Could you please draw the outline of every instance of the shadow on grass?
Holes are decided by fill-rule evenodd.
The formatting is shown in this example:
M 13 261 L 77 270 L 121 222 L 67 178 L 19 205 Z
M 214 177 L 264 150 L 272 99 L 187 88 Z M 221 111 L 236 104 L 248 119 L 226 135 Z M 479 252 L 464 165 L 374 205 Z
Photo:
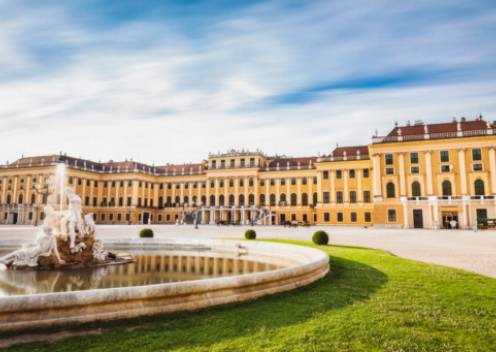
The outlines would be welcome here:
M 376 269 L 358 262 L 332 256 L 331 265 L 331 272 L 322 279 L 308 286 L 288 292 L 266 297 L 253 301 L 208 308 L 201 311 L 159 315 L 123 320 L 86 324 L 71 328 L 75 330 L 87 330 L 101 328 L 105 330 L 104 335 L 73 338 L 59 342 L 67 347 L 74 343 L 92 346 L 108 347 L 118 339 L 121 350 L 141 349 L 145 343 L 148 349 L 157 349 L 190 348 L 210 345 L 222 340 L 248 336 L 262 329 L 270 330 L 301 323 L 317 315 L 340 309 L 357 302 L 366 300 L 387 282 L 387 276 Z M 55 350 L 58 344 L 41 346 L 37 344 L 37 350 Z M 22 345 L 25 349 L 28 345 Z

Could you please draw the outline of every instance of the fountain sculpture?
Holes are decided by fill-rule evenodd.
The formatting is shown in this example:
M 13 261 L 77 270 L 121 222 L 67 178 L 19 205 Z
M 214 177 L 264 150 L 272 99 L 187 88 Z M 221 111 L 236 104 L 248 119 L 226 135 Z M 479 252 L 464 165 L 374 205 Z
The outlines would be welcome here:
M 128 263 L 133 261 L 132 255 L 124 254 L 117 254 L 104 250 L 102 242 L 95 238 L 95 225 L 92 212 L 82 217 L 81 199 L 72 188 L 68 187 L 65 190 L 69 205 L 67 210 L 55 211 L 50 204 L 44 207 L 45 217 L 44 221 L 37 233 L 35 243 L 21 248 L 0 258 L 0 262 L 10 269 L 25 269 L 34 268 L 39 270 L 73 268 L 79 268 L 102 265 Z

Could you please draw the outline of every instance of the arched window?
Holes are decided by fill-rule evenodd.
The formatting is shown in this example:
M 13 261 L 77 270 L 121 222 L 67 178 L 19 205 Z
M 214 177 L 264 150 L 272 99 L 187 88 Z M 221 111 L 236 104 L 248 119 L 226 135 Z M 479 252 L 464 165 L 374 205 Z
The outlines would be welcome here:
M 285 205 L 286 203 L 286 196 L 283 192 L 280 196 L 280 203 L 281 205 Z
M 229 204 L 230 206 L 234 206 L 235 200 L 235 196 L 231 194 L 230 196 L 229 194 Z
M 239 197 L 239 204 L 240 206 L 244 206 L 245 204 L 245 198 L 243 194 L 240 194 Z
M 265 204 L 265 196 L 264 194 L 260 194 L 259 198 L 259 202 L 261 206 L 264 206 Z
M 411 186 L 412 194 L 413 197 L 420 197 L 421 195 L 421 186 L 419 182 L 418 181 L 414 181 Z
M 206 196 L 201 196 L 201 203 L 204 207 L 206 204 Z
M 215 195 L 211 195 L 209 200 L 210 202 L 210 206 L 215 206 L 216 204 L 215 199 Z
M 387 198 L 395 198 L 395 187 L 394 183 L 390 182 L 386 184 L 386 192 Z
M 442 182 L 442 195 L 445 196 L 452 196 L 452 189 L 451 182 L 447 180 L 446 180 Z
M 477 179 L 474 183 L 474 187 L 475 195 L 480 196 L 484 196 L 485 194 L 485 187 L 484 183 L 481 179 Z
M 250 194 L 248 198 L 249 205 L 251 206 L 255 204 L 255 198 L 253 194 Z
M 179 206 L 180 204 L 180 198 L 181 197 L 177 196 L 175 198 L 175 206 Z
M 166 207 L 170 207 L 172 202 L 172 199 L 169 195 L 166 199 Z
M 271 206 L 275 206 L 276 204 L 276 195 L 274 194 L 270 194 L 270 204 Z
M 220 195 L 219 198 L 219 204 L 220 206 L 224 206 L 225 204 L 225 199 L 224 195 Z
M 292 193 L 290 197 L 291 205 L 292 206 L 296 206 L 297 204 L 297 195 L 294 193 Z
M 184 196 L 183 201 L 184 204 L 189 204 L 189 197 L 188 196 Z
M 307 193 L 303 193 L 302 196 L 302 204 L 303 206 L 307 206 L 308 204 L 308 195 Z
M 313 197 L 312 202 L 313 200 L 313 206 L 316 206 L 318 202 L 318 195 L 317 193 L 313 193 Z
M 31 196 L 31 203 L 32 205 L 36 203 L 36 195 L 34 192 Z

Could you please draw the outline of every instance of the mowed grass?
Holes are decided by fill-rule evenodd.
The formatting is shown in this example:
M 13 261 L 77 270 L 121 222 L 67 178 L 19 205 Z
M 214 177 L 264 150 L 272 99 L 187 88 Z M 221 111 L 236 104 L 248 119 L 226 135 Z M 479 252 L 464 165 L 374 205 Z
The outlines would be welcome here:
M 35 343 L 12 346 L 10 351 L 269 351 L 496 351 L 496 280 L 458 270 L 401 259 L 379 250 L 334 246 L 321 246 L 331 257 L 331 272 L 323 279 L 309 286 L 293 291 L 239 304 L 223 306 L 190 313 L 175 314 L 80 326 L 78 330 L 104 328 L 101 335 L 74 337 L 48 344 Z M 292 243 L 310 245 L 301 242 Z

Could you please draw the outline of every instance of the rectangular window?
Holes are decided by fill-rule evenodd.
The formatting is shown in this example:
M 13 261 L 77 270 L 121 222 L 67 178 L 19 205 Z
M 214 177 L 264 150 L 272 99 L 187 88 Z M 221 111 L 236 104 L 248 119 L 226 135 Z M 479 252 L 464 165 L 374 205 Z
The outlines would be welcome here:
M 230 167 L 233 168 L 235 167 L 235 159 L 231 159 L 230 162 Z
M 393 165 L 393 154 L 385 154 L 385 164 L 388 165 Z
M 129 197 L 127 199 L 127 206 L 131 206 L 131 203 L 132 199 L 133 198 Z
M 388 209 L 388 222 L 396 222 L 396 210 L 394 209 Z
M 296 178 L 292 177 L 294 178 L 291 178 L 291 185 L 296 185 Z
M 341 191 L 337 191 L 336 194 L 336 202 L 339 203 L 343 203 L 343 192 Z
M 364 221 L 367 222 L 371 222 L 371 213 L 369 212 L 365 212 L 364 215 Z
M 249 187 L 253 187 L 254 185 L 254 181 L 251 177 L 249 180 Z
M 364 169 L 363 172 L 363 176 L 364 178 L 368 178 L 369 176 L 369 169 Z
M 350 178 L 355 178 L 355 171 L 356 170 L 352 169 L 350 171 L 349 169 L 349 174 Z
M 93 199 L 93 206 L 97 207 L 95 206 L 97 206 L 97 199 L 95 196 Z
M 254 158 L 250 158 L 250 167 L 255 167 L 255 159 Z
M 447 151 L 442 151 L 441 150 L 440 155 L 441 162 L 449 162 L 449 152 Z
M 262 188 L 265 184 L 265 183 L 264 179 L 260 179 L 260 185 Z
M 330 220 L 330 213 L 326 212 L 324 214 L 324 220 L 325 222 L 329 222 Z
M 341 179 L 342 177 L 342 172 L 341 170 L 337 170 L 336 173 L 336 177 L 337 179 Z
M 337 221 L 339 222 L 343 222 L 343 214 L 342 212 L 338 212 L 337 215 Z
M 223 169 L 225 168 L 225 160 L 221 160 L 220 168 Z
M 363 194 L 363 201 L 366 203 L 370 203 L 371 199 L 370 195 L 370 191 L 364 191 Z
M 441 172 L 444 173 L 449 173 L 450 171 L 450 165 L 441 165 Z
M 412 166 L 411 169 L 411 174 L 419 174 L 419 167 L 417 166 Z
M 240 159 L 240 167 L 245 167 L 245 159 Z
M 215 169 L 216 167 L 216 160 L 212 160 L 211 165 L 212 169 Z
M 356 191 L 350 191 L 350 203 L 356 203 L 357 199 L 355 198 L 357 198 L 356 195 Z
M 130 215 L 128 212 L 126 215 L 126 221 L 129 222 L 130 220 Z
M 350 218 L 351 222 L 356 222 L 357 220 L 357 213 L 355 212 L 351 212 L 350 214 Z
M 387 167 L 385 170 L 386 175 L 393 175 L 394 173 L 394 168 L 390 167 Z
M 275 184 L 275 179 L 271 178 L 270 181 L 270 186 L 274 186 Z
M 121 213 L 118 213 L 117 216 L 117 220 L 120 222 L 122 218 L 122 217 Z
M 323 179 L 328 179 L 329 177 L 329 172 L 327 171 L 323 171 Z
M 326 205 L 327 204 L 330 202 L 329 192 L 323 192 L 323 201 Z
M 410 160 L 411 164 L 417 164 L 419 163 L 419 159 L 418 154 L 417 152 L 413 152 L 411 153 L 410 154 Z
M 307 179 L 308 178 L 304 177 L 302 179 L 302 185 L 307 185 Z
M 482 160 L 481 149 L 479 148 L 474 148 L 476 149 L 472 149 L 472 160 L 474 161 L 478 161 Z
M 280 181 L 280 185 L 283 186 L 286 184 L 286 179 L 285 178 L 281 178 Z
M 313 184 L 316 185 L 318 184 L 318 181 L 317 177 L 313 177 Z
M 473 166 L 473 171 L 483 171 L 483 167 L 482 163 L 474 163 Z

